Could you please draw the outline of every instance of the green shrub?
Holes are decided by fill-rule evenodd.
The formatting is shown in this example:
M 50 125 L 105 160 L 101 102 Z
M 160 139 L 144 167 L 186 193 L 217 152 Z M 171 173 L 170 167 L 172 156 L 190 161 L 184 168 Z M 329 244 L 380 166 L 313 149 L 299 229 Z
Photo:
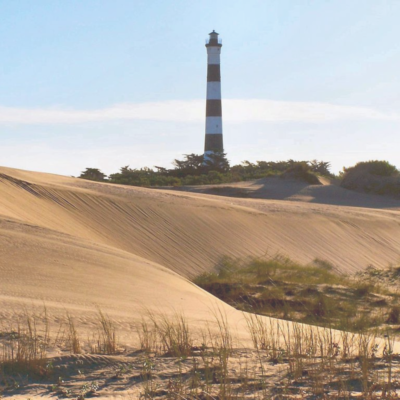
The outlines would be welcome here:
M 344 172 L 342 176 L 341 186 L 347 189 L 374 194 L 395 196 L 400 195 L 400 174 L 395 166 L 386 161 L 381 161 L 376 160 L 372 161 L 357 163 L 354 167 L 344 168 Z
M 317 176 L 311 171 L 311 167 L 305 162 L 300 162 L 295 164 L 282 173 L 280 177 L 284 179 L 292 179 L 301 180 L 308 183 L 313 184 L 321 184 Z
M 83 179 L 95 181 L 105 181 L 107 177 L 105 174 L 98 169 L 96 168 L 86 168 L 84 172 L 83 170 L 81 174 L 78 178 Z
M 382 176 L 387 177 L 395 176 L 399 175 L 399 172 L 395 166 L 391 164 L 387 161 L 372 160 L 370 161 L 357 163 L 354 167 L 344 168 L 344 172 L 359 171 L 366 172 L 372 175 Z

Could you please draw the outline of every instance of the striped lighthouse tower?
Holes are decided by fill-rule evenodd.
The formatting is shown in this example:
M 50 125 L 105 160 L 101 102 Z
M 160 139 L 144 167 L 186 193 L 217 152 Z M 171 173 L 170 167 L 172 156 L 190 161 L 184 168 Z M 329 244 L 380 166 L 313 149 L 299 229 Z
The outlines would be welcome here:
M 223 152 L 222 118 L 221 91 L 220 62 L 220 56 L 222 44 L 218 38 L 218 34 L 214 30 L 209 34 L 210 38 L 208 39 L 206 44 L 208 59 L 207 82 L 206 118 L 205 139 L 205 145 L 204 158 L 205 160 L 209 159 L 208 155 L 216 151 Z

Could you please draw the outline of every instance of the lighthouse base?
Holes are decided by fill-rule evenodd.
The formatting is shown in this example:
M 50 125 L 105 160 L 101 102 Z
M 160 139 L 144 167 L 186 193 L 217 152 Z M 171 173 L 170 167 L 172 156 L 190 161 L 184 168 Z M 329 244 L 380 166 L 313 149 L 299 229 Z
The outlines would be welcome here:
M 223 152 L 223 135 L 221 134 L 206 134 L 205 137 L 205 153 L 218 151 L 219 152 Z

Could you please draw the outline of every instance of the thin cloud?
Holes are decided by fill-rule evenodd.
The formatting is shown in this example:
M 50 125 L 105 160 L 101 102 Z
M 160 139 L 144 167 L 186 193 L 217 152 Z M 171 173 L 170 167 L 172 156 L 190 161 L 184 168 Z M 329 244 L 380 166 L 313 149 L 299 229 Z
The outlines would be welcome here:
M 98 122 L 127 121 L 143 120 L 156 121 L 191 122 L 203 122 L 205 115 L 205 100 L 192 100 L 190 101 L 172 101 L 137 103 L 116 104 L 102 109 L 88 110 L 81 110 L 61 108 L 22 108 L 0 107 L 0 124 L 7 125 L 53 124 L 58 125 Z M 371 108 L 336 105 L 328 103 L 308 102 L 293 102 L 255 99 L 225 99 L 223 103 L 223 117 L 225 122 L 243 122 L 247 121 L 262 122 L 291 122 L 320 123 L 347 120 L 385 120 L 400 121 L 400 114 L 387 114 Z

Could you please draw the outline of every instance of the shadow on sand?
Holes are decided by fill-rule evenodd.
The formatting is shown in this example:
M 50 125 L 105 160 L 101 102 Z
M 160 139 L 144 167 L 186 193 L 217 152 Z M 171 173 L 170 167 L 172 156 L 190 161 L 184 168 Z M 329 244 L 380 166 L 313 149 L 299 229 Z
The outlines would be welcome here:
M 311 185 L 305 182 L 274 177 L 250 181 L 228 184 L 196 186 L 191 186 L 171 188 L 162 188 L 190 192 L 240 198 L 278 200 L 299 201 L 322 204 L 344 206 L 383 209 L 388 208 L 395 208 L 400 209 L 400 199 L 377 195 L 356 192 L 346 189 L 334 184 Z

